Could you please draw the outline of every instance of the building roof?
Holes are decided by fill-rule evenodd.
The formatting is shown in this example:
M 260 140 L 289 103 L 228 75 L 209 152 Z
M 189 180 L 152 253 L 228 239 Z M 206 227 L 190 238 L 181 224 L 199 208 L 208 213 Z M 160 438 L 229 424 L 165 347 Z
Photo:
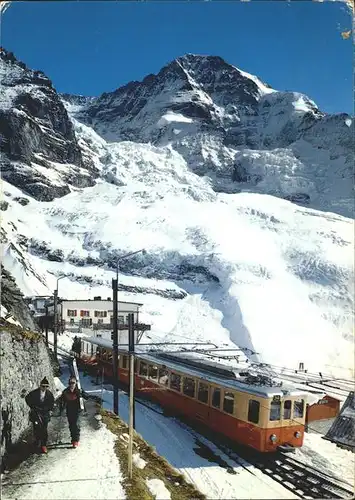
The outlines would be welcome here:
M 114 302 L 110 299 L 111 300 L 103 299 L 99 300 L 89 299 L 58 299 L 61 303 L 68 302 L 84 302 L 97 303 L 108 302 L 112 304 Z M 143 303 L 138 303 L 127 301 L 118 300 L 118 303 L 129 304 L 140 306 L 143 306 Z
M 354 391 L 350 391 L 339 414 L 331 427 L 324 438 L 329 440 L 354 452 L 355 452 L 355 400 Z

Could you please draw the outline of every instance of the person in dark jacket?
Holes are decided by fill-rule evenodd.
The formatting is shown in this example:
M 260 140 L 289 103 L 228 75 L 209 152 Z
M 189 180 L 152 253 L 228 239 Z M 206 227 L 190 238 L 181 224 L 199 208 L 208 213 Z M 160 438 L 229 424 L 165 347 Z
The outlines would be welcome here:
M 81 392 L 77 386 L 77 382 L 75 377 L 70 377 L 68 386 L 63 392 L 59 399 L 59 404 L 60 414 L 65 407 L 70 431 L 72 444 L 75 449 L 79 445 L 80 435 L 80 430 L 79 417 L 81 412 L 80 399 L 82 395 Z
M 35 440 L 35 446 L 40 446 L 42 453 L 47 453 L 48 430 L 47 429 L 49 423 L 55 400 L 53 394 L 49 389 L 49 382 L 45 376 L 40 383 L 40 387 L 30 392 L 25 398 L 26 403 L 30 408 L 30 420 L 33 425 L 33 429 Z

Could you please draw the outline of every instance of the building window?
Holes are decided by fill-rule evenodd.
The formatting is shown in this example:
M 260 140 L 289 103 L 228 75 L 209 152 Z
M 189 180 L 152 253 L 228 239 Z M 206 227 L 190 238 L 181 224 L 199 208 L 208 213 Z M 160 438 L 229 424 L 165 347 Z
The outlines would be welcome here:
M 270 421 L 275 421 L 280 420 L 281 412 L 281 403 L 280 396 L 274 396 L 273 400 L 271 401 L 270 416 Z
M 302 399 L 298 401 L 294 401 L 294 405 L 293 416 L 295 418 L 303 418 L 304 410 L 304 400 Z
M 184 377 L 183 384 L 183 393 L 188 396 L 194 398 L 195 396 L 195 380 L 192 378 Z
M 175 390 L 179 392 L 181 391 L 181 376 L 173 372 L 171 373 L 170 384 L 170 388 Z
M 249 400 L 248 419 L 248 421 L 252 422 L 256 424 L 259 422 L 260 403 L 257 401 L 253 400 Z
M 107 317 L 107 311 L 99 311 L 95 310 L 94 312 L 94 316 L 97 317 L 98 317 L 102 318 Z
M 74 324 L 74 319 L 72 316 L 70 319 L 70 324 Z
M 124 325 L 124 316 L 120 315 L 118 317 L 118 325 Z
M 214 388 L 212 398 L 212 406 L 216 408 L 220 409 L 221 397 L 221 390 L 217 388 Z
M 291 404 L 292 406 L 291 400 L 288 400 L 284 401 L 284 409 L 283 418 L 286 419 L 290 419 L 291 417 Z
M 72 317 L 76 317 L 77 315 L 77 310 L 69 310 L 68 308 L 67 312 L 67 316 Z
M 204 403 L 208 403 L 209 393 L 209 387 L 207 384 L 199 382 L 198 395 L 198 400 Z
M 80 312 L 80 316 L 83 317 L 89 317 L 90 315 L 90 311 L 88 310 L 81 310 Z
M 88 327 L 92 326 L 92 318 L 82 318 L 81 321 L 82 326 L 84 327 Z
M 98 324 L 103 324 L 103 320 L 104 322 L 103 318 L 98 318 L 97 323 Z

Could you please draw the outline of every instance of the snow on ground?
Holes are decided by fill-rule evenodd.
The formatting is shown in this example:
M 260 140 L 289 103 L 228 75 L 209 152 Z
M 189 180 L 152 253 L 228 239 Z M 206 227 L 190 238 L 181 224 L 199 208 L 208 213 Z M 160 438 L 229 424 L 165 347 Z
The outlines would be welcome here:
M 59 431 L 60 419 L 53 416 L 49 429 L 48 455 L 42 456 L 34 455 L 24 462 L 15 470 L 7 474 L 2 486 L 2 498 L 7 499 L 36 500 L 103 499 L 101 498 L 120 500 L 126 498 L 122 483 L 122 476 L 118 459 L 114 452 L 114 444 L 116 437 L 105 427 L 95 430 L 88 421 L 88 417 L 81 417 L 81 440 L 78 449 L 58 447 L 51 448 L 52 442 L 57 444 L 59 440 L 69 443 L 70 435 L 65 416 L 61 420 L 65 430 Z M 68 380 L 69 372 L 65 369 L 60 380 L 56 382 L 56 387 L 62 389 Z
M 304 440 L 304 444 L 302 448 L 296 450 L 295 458 L 296 458 L 326 473 L 334 475 L 344 480 L 351 485 L 354 486 L 355 478 L 355 459 L 354 454 L 350 451 L 339 448 L 333 443 L 323 439 L 321 434 L 311 433 L 305 433 Z
M 132 460 L 135 466 L 140 469 L 143 469 L 147 463 L 145 460 L 140 457 L 139 453 L 134 453 L 132 456 Z
M 156 500 L 170 500 L 171 496 L 169 491 L 165 486 L 164 482 L 162 480 L 156 479 L 147 479 L 146 482 L 148 488 L 151 493 Z

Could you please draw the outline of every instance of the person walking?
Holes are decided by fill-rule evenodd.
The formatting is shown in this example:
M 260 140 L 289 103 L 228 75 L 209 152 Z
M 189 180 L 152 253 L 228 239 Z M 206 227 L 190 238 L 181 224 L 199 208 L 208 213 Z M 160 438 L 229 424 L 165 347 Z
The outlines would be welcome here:
M 66 413 L 68 421 L 71 437 L 71 441 L 74 448 L 75 448 L 79 445 L 80 437 L 80 426 L 79 419 L 81 411 L 80 400 L 82 394 L 77 385 L 77 380 L 74 376 L 70 377 L 68 386 L 62 393 L 59 399 L 59 404 L 60 414 L 62 414 L 64 408 L 66 408 Z
M 30 408 L 30 420 L 33 425 L 33 431 L 35 439 L 34 443 L 36 447 L 40 446 L 42 453 L 47 453 L 48 429 L 48 425 L 55 402 L 53 394 L 49 389 L 49 382 L 45 376 L 40 383 L 40 387 L 30 392 L 25 398 L 26 403 Z

